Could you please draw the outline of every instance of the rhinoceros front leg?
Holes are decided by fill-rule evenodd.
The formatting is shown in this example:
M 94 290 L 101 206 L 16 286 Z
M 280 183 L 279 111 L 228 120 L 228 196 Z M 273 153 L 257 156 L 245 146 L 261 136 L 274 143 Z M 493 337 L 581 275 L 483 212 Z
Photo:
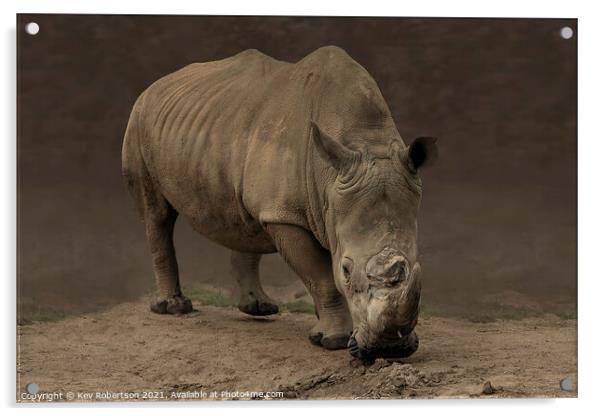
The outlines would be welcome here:
M 311 342 L 327 349 L 339 349 L 346 348 L 352 329 L 352 323 L 346 302 L 335 286 L 332 272 L 330 254 L 323 249 L 311 233 L 297 226 L 280 224 L 268 224 L 267 229 L 280 253 L 289 266 L 299 275 L 313 298 L 318 315 L 319 321 L 310 332 L 309 337 Z
M 247 314 L 255 316 L 264 316 L 278 313 L 278 307 L 275 302 L 268 297 L 264 291 L 260 282 L 259 273 L 259 263 L 261 258 L 261 254 L 231 251 L 231 261 L 232 271 L 240 287 L 240 298 L 238 306 L 239 310 Z

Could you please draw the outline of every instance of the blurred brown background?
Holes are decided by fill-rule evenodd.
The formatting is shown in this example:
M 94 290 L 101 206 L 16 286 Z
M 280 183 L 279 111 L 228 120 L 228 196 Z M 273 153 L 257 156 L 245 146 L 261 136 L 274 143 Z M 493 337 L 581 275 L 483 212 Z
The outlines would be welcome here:
M 296 61 L 320 46 L 332 44 L 343 48 L 372 74 L 387 100 L 402 136 L 408 141 L 419 135 L 439 136 L 440 156 L 438 165 L 423 173 L 424 195 L 419 225 L 425 302 L 440 307 L 470 307 L 495 294 L 542 308 L 576 307 L 576 83 L 577 41 L 559 36 L 563 25 L 578 29 L 576 20 L 536 19 L 463 19 L 169 16 L 18 15 L 18 151 L 19 277 L 20 301 L 70 311 L 91 309 L 140 296 L 154 287 L 143 229 L 120 175 L 120 147 L 131 107 L 137 96 L 154 80 L 187 64 L 224 58 L 251 47 L 281 60 Z M 183 283 L 208 282 L 230 288 L 228 252 L 192 232 L 182 220 L 176 228 L 176 242 Z M 268 291 L 299 284 L 276 254 L 265 257 L 262 267 Z M 24 25 L 32 20 L 41 26 L 36 37 L 25 34 Z

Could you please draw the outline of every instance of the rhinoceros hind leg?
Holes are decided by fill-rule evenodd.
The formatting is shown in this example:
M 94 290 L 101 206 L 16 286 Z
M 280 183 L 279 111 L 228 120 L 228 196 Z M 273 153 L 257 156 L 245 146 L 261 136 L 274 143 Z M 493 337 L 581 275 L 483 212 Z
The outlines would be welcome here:
M 137 199 L 146 229 L 146 236 L 150 248 L 156 284 L 159 296 L 157 300 L 151 303 L 150 310 L 155 313 L 162 314 L 185 314 L 193 311 L 192 302 L 183 295 L 180 286 L 178 268 L 173 241 L 173 230 L 178 214 L 165 198 L 153 188 L 148 177 L 142 174 L 137 177 L 129 179 L 129 184 L 133 195 Z
M 150 310 L 155 313 L 162 314 L 185 314 L 193 311 L 192 302 L 182 294 L 179 279 L 178 268 L 173 241 L 173 230 L 178 213 L 164 199 L 158 201 L 151 206 L 147 206 L 144 213 L 144 219 L 146 226 L 147 239 L 151 250 L 156 283 L 159 294 L 159 298 L 150 304 Z
M 309 333 L 310 342 L 328 349 L 346 349 L 352 330 L 351 318 L 345 300 L 336 288 L 332 274 L 330 255 L 309 232 L 297 226 L 280 224 L 269 224 L 267 228 L 279 251 L 287 263 L 300 277 L 309 291 L 314 301 L 319 321 Z
M 279 310 L 277 305 L 264 291 L 261 285 L 259 274 L 259 263 L 261 258 L 261 254 L 231 251 L 231 261 L 232 271 L 240 287 L 240 298 L 238 306 L 239 310 L 249 315 L 258 316 L 263 316 L 277 314 Z
M 164 198 L 157 196 L 153 204 L 145 206 L 144 215 L 147 238 L 151 251 L 155 278 L 159 294 L 159 298 L 150 304 L 150 310 L 155 313 L 162 314 L 185 314 L 193 311 L 192 302 L 182 294 L 179 279 L 178 268 L 173 241 L 173 230 L 178 214 Z

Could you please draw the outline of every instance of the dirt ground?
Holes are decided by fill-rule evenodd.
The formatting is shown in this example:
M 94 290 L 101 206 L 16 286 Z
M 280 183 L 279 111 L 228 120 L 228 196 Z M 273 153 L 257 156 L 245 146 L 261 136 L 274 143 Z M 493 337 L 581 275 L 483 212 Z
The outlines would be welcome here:
M 41 392 L 64 392 L 63 400 L 82 401 L 103 399 L 95 393 L 138 393 L 140 398 L 170 400 L 176 399 L 249 398 L 249 392 L 281 392 L 284 399 L 452 398 L 483 397 L 576 397 L 577 363 L 576 320 L 563 320 L 553 315 L 519 320 L 475 323 L 464 320 L 430 317 L 421 319 L 417 328 L 421 343 L 417 353 L 401 362 L 378 360 L 369 367 L 351 359 L 347 351 L 327 351 L 308 343 L 307 334 L 316 318 L 308 314 L 283 313 L 269 318 L 254 318 L 243 314 L 234 308 L 195 305 L 198 311 L 185 316 L 163 316 L 149 313 L 146 300 L 121 304 L 104 311 L 47 323 L 30 323 L 18 326 L 17 400 L 28 401 L 21 396 L 28 383 L 37 383 Z M 575 389 L 569 392 L 560 390 L 560 379 L 570 378 Z M 488 381 L 492 387 L 486 395 L 484 386 Z M 92 398 L 78 395 L 92 392 Z M 114 396 L 118 400 L 128 397 Z

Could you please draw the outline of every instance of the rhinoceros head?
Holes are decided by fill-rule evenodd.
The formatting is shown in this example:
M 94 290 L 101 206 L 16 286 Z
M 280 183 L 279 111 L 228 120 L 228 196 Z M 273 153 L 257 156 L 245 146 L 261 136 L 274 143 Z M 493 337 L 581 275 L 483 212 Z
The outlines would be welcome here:
M 362 358 L 385 357 L 402 357 L 411 355 L 418 348 L 418 340 L 414 332 L 418 314 L 421 287 L 420 266 L 417 260 L 417 216 L 421 198 L 421 182 L 417 171 L 435 160 L 437 151 L 434 138 L 418 138 L 408 147 L 399 140 L 391 142 L 386 151 L 375 154 L 367 150 L 355 150 L 330 137 L 313 124 L 312 133 L 320 157 L 333 167 L 336 174 L 325 185 L 325 208 L 324 220 L 331 251 L 334 277 L 337 288 L 346 299 L 353 321 L 353 332 L 348 345 L 352 355 Z

